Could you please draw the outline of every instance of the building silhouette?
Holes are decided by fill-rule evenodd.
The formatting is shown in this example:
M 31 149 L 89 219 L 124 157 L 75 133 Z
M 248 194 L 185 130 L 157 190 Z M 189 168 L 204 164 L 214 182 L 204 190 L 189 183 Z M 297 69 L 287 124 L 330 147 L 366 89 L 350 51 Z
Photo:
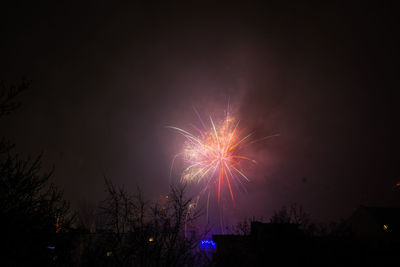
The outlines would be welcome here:
M 282 223 L 270 223 L 252 222 L 250 235 L 214 235 L 213 240 L 216 244 L 216 251 L 214 258 L 217 266 L 297 266 L 301 265 L 310 266 L 400 266 L 400 262 L 397 257 L 400 246 L 399 230 L 400 226 L 400 208 L 378 207 L 370 207 L 360 206 L 349 218 L 326 234 L 316 234 L 300 228 L 298 224 Z

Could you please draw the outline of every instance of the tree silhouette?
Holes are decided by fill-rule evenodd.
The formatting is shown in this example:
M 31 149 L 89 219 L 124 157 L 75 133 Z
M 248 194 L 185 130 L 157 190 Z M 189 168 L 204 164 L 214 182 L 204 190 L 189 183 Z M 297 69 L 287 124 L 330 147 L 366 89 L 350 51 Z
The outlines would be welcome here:
M 0 141 L 0 218 L 2 218 L 1 237 L 3 261 L 9 266 L 30 265 L 48 265 L 54 260 L 60 261 L 62 257 L 56 258 L 49 251 L 48 246 L 53 246 L 62 239 L 62 232 L 66 232 L 73 217 L 69 215 L 69 205 L 62 197 L 62 192 L 55 187 L 50 181 L 52 170 L 46 173 L 42 172 L 41 163 L 42 159 L 40 155 L 35 158 L 23 158 L 13 151 L 15 146 L 4 138 Z M 17 86 L 7 88 L 1 82 L 0 93 L 0 118 L 13 112 L 19 107 L 16 97 L 23 91 L 27 89 L 29 85 L 26 81 Z
M 192 198 L 185 198 L 185 188 L 171 187 L 170 194 L 161 198 L 157 201 L 151 202 L 144 199 L 142 192 L 139 187 L 134 195 L 129 194 L 124 187 L 117 186 L 105 178 L 107 197 L 101 204 L 101 210 L 106 219 L 105 229 L 87 239 L 82 257 L 82 264 L 87 265 L 110 266 L 190 266 L 202 264 L 203 256 L 198 249 L 201 235 L 191 232 L 189 235 L 186 231 L 199 215 L 197 211 L 193 212 Z
M 289 224 L 296 224 L 303 229 L 306 229 L 310 222 L 310 214 L 306 213 L 303 208 L 303 207 L 295 203 L 290 205 L 290 207 L 283 206 L 283 207 L 278 210 L 275 210 L 273 214 L 270 219 L 271 224 L 272 223 Z
M 10 114 L 16 110 L 20 105 L 20 101 L 17 101 L 17 97 L 24 91 L 28 89 L 30 85 L 30 81 L 24 80 L 18 85 L 15 85 L 7 86 L 4 81 L 0 81 L 0 117 Z

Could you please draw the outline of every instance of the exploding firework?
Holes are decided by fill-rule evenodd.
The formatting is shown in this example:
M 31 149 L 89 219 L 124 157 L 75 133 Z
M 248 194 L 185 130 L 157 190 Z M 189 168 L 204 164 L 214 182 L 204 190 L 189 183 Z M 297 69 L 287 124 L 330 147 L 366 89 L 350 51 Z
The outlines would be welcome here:
M 239 121 L 229 114 L 229 107 L 228 107 L 225 118 L 216 123 L 210 115 L 209 120 L 208 128 L 196 110 L 195 111 L 201 123 L 203 130 L 193 126 L 195 130 L 195 134 L 183 129 L 175 127 L 168 127 L 175 130 L 184 136 L 186 140 L 183 151 L 176 156 L 182 156 L 186 166 L 181 175 L 181 181 L 185 183 L 196 182 L 203 185 L 198 197 L 208 191 L 207 206 L 207 218 L 208 214 L 209 199 L 212 188 L 216 188 L 218 203 L 219 205 L 221 201 L 221 194 L 224 192 L 229 192 L 231 201 L 235 206 L 234 188 L 244 188 L 244 182 L 250 181 L 243 169 L 243 163 L 246 162 L 256 163 L 257 162 L 244 154 L 243 148 L 250 144 L 278 135 L 268 136 L 255 141 L 251 140 L 252 133 L 246 133 L 244 129 L 239 129 Z M 172 162 L 171 169 L 172 172 L 173 163 Z
M 218 202 L 220 202 L 221 194 L 221 188 L 226 184 L 229 190 L 232 201 L 234 204 L 234 196 L 232 188 L 232 183 L 237 182 L 241 184 L 242 180 L 249 181 L 241 168 L 241 163 L 244 159 L 255 163 L 255 161 L 241 154 L 241 150 L 244 145 L 248 143 L 249 138 L 251 134 L 243 136 L 243 130 L 238 129 L 239 123 L 234 124 L 234 119 L 228 116 L 222 123 L 216 125 L 210 116 L 210 129 L 204 131 L 198 130 L 199 134 L 197 136 L 182 129 L 174 127 L 171 127 L 183 135 L 186 139 L 182 155 L 183 159 L 187 166 L 182 173 L 181 178 L 183 182 L 200 182 L 204 181 L 205 185 L 202 192 L 207 191 L 212 186 L 217 185 Z

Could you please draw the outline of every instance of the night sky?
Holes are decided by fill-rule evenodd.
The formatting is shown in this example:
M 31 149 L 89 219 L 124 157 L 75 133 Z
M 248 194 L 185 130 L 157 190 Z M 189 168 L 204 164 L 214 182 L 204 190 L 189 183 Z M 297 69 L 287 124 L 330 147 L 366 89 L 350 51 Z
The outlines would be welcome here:
M 32 81 L 30 89 L 21 95 L 22 107 L 13 114 L 1 119 L 1 134 L 16 143 L 15 151 L 27 156 L 43 152 L 44 168 L 55 168 L 54 180 L 75 207 L 86 201 L 95 203 L 104 198 L 104 175 L 133 192 L 139 184 L 148 198 L 155 199 L 169 190 L 169 169 L 173 156 L 182 149 L 183 137 L 165 126 L 171 125 L 188 129 L 191 123 L 199 124 L 193 106 L 205 117 L 223 115 L 228 99 L 241 125 L 259 137 L 279 133 L 279 137 L 257 144 L 248 152 L 259 161 L 248 172 L 251 182 L 246 184 L 247 193 L 238 194 L 236 209 L 229 214 L 235 219 L 254 216 L 268 218 L 274 210 L 291 203 L 299 203 L 315 220 L 324 221 L 348 217 L 359 205 L 383 206 L 400 204 L 400 193 L 394 186 L 400 181 L 399 164 L 399 115 L 397 91 L 399 87 L 399 57 L 398 10 L 393 3 L 384 1 L 371 4 L 360 1 L 355 2 L 303 4 L 298 1 L 264 1 L 263 5 L 254 3 L 209 5 L 202 1 L 193 1 L 199 4 L 175 4 L 151 5 L 140 3 L 126 5 L 95 1 L 52 1 L 44 5 L 32 2 L 1 6 L 0 79 L 8 85 L 17 84 L 24 78 Z

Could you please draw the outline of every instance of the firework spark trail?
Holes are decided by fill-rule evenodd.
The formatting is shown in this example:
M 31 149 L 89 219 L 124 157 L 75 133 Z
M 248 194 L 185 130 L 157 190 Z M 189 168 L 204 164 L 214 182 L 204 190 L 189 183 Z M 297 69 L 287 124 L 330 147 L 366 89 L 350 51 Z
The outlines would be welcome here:
M 245 129 L 239 129 L 239 121 L 236 122 L 234 118 L 229 115 L 229 102 L 225 118 L 219 123 L 215 123 L 212 117 L 209 117 L 210 123 L 210 127 L 207 129 L 206 125 L 195 108 L 193 108 L 204 130 L 203 131 L 193 125 L 191 126 L 200 134 L 196 135 L 178 127 L 171 126 L 167 127 L 175 130 L 184 136 L 186 140 L 183 151 L 175 156 L 171 166 L 170 175 L 176 158 L 181 155 L 184 161 L 187 165 L 181 175 L 181 182 L 192 182 L 203 183 L 203 187 L 198 195 L 198 199 L 203 194 L 208 191 L 207 204 L 207 221 L 208 219 L 208 213 L 209 197 L 213 187 L 216 187 L 218 203 L 222 209 L 222 201 L 221 196 L 222 192 L 228 192 L 233 205 L 235 206 L 235 198 L 232 184 L 237 188 L 241 187 L 245 189 L 243 182 L 248 182 L 249 180 L 242 168 L 242 162 L 246 161 L 256 163 L 256 161 L 242 154 L 242 148 L 252 144 L 279 135 L 273 135 L 262 138 L 255 141 L 251 140 L 252 133 L 245 135 Z M 220 220 L 222 220 L 222 214 L 220 214 Z

